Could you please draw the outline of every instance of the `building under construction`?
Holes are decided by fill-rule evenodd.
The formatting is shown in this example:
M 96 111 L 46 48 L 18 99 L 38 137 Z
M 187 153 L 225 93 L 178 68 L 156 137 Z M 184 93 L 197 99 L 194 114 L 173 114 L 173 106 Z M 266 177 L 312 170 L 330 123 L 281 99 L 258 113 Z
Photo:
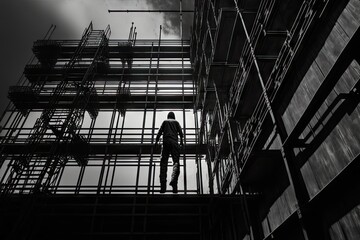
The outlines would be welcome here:
M 360 239 L 360 109 L 359 105 L 360 53 L 360 2 L 356 0 L 287 0 L 197 0 L 194 4 L 191 39 L 165 40 L 160 33 L 158 39 L 138 39 L 135 26 L 131 27 L 128 39 L 112 39 L 110 27 L 96 31 L 90 23 L 79 40 L 55 40 L 51 38 L 52 27 L 44 38 L 33 43 L 34 58 L 25 67 L 23 76 L 17 85 L 10 88 L 8 94 L 10 102 L 1 119 L 0 203 L 2 239 L 62 239 L 75 236 L 80 239 L 200 239 L 205 240 L 314 239 L 339 240 Z M 180 159 L 179 194 L 159 193 L 160 149 L 154 148 L 157 130 L 169 111 L 173 111 L 183 129 L 185 143 Z

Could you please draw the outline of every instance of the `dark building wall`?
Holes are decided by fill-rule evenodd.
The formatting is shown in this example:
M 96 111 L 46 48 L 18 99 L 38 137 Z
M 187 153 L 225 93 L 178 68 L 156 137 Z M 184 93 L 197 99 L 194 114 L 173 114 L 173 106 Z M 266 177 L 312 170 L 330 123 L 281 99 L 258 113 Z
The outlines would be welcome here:
M 306 109 L 322 82 L 351 37 L 360 24 L 360 13 L 357 11 L 360 6 L 359 1 L 351 1 L 344 10 L 324 45 L 299 86 L 283 116 L 288 132 L 292 130 Z M 304 165 L 302 171 L 305 178 L 310 195 L 313 196 L 323 187 L 352 160 L 357 156 L 360 150 L 360 137 L 358 133 L 360 129 L 360 109 L 358 105 L 350 114 L 344 116 L 337 126 Z M 319 115 L 315 116 L 305 133 L 309 133 L 312 125 L 316 124 L 321 113 L 325 112 L 328 106 L 342 93 L 348 93 L 354 86 L 357 82 L 360 76 L 360 65 L 355 61 L 353 61 L 326 99 L 319 111 Z
M 358 168 L 360 115 L 358 103 L 358 81 L 360 76 L 359 55 L 356 48 L 359 39 L 360 3 L 354 0 L 333 1 L 232 1 L 209 0 L 197 1 L 192 42 L 192 58 L 197 84 L 197 96 L 196 107 L 202 112 L 201 140 L 208 144 L 207 162 L 210 173 L 210 185 L 217 194 L 247 194 L 257 196 L 256 200 L 248 197 L 246 209 L 250 230 L 239 239 L 337 239 L 338 228 L 347 239 L 356 239 L 354 233 L 358 232 L 356 215 L 360 197 L 355 194 L 358 188 L 350 186 L 357 181 L 355 172 Z
M 343 116 L 341 120 L 316 150 L 302 166 L 301 172 L 311 199 L 313 198 L 337 176 L 360 153 L 360 108 L 358 105 Z M 351 0 L 341 14 L 322 48 L 301 82 L 282 117 L 284 121 L 288 134 L 292 131 L 312 100 L 321 85 L 342 52 L 360 25 L 360 2 Z M 312 127 L 319 122 L 320 118 L 333 102 L 343 94 L 347 94 L 354 88 L 360 77 L 360 64 L 355 60 L 353 60 L 326 99 L 301 136 L 311 135 L 309 141 L 318 133 L 321 129 L 311 134 Z M 359 206 L 357 206 L 338 221 L 333 224 L 330 229 L 330 235 L 331 239 L 358 239 L 360 235 L 360 227 Z M 343 98 L 336 106 L 334 110 L 345 100 Z M 297 154 L 301 153 L 303 149 L 299 148 Z M 329 119 L 332 115 L 333 111 L 329 115 Z M 336 194 L 342 195 L 341 191 Z

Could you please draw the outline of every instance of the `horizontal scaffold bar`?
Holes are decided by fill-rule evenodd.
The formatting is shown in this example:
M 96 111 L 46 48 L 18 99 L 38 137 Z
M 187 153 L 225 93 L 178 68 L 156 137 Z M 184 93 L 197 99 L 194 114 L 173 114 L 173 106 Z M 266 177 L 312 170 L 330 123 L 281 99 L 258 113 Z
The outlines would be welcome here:
M 124 10 L 112 9 L 114 10 L 109 9 L 108 12 L 111 13 L 116 13 L 114 12 L 121 13 L 147 13 L 145 12 L 152 13 L 191 13 L 196 12 L 193 10 L 175 10 L 177 9 L 167 10 L 156 9 L 148 10 L 129 10 Z
M 117 102 L 123 104 L 126 109 L 144 109 L 145 103 L 148 109 L 154 108 L 155 104 L 157 109 L 193 109 L 193 102 L 194 96 L 191 94 L 183 96 L 179 94 L 175 95 L 175 93 L 172 95 L 162 95 L 158 93 L 155 101 L 155 95 L 131 95 L 127 101 L 123 101 L 116 99 L 119 97 L 115 94 L 99 95 L 97 97 L 97 102 L 92 102 L 96 108 L 101 109 L 114 109 Z M 44 95 L 46 94 L 37 96 L 37 101 L 25 103 L 29 109 L 45 109 L 49 108 L 49 102 L 51 98 L 51 95 Z M 72 102 L 76 94 L 67 94 L 69 95 L 64 95 L 59 98 L 59 102 L 56 107 L 61 108 L 67 109 L 73 107 Z
M 90 155 L 99 154 L 137 154 L 141 151 L 142 154 L 151 154 L 153 150 L 155 153 L 160 154 L 160 146 L 154 149 L 154 145 L 150 144 L 146 144 L 134 143 L 133 144 L 127 143 L 117 143 L 113 144 L 99 143 L 89 143 L 90 151 Z M 3 153 L 8 154 L 17 154 L 24 151 L 28 146 L 22 143 L 13 143 L 9 144 L 4 144 L 3 146 L 4 148 Z M 183 154 L 206 154 L 206 145 L 202 144 L 187 144 L 183 149 Z M 50 143 L 42 143 L 37 146 L 35 152 L 38 154 L 47 154 L 51 150 L 52 144 Z M 67 146 L 60 144 L 59 148 L 59 152 L 64 152 Z

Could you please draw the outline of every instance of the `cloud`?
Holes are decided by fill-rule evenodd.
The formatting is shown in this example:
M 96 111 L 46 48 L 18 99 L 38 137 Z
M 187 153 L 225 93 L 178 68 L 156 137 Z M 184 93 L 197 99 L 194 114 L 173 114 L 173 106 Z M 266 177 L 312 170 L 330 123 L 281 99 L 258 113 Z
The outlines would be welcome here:
M 180 18 L 179 13 L 162 13 L 164 18 L 163 23 L 163 30 L 164 34 L 168 34 L 175 35 L 180 37 Z M 152 9 L 169 10 L 180 10 L 180 0 L 146 0 L 148 4 Z M 191 13 L 183 13 L 183 38 L 189 38 L 190 34 L 190 28 L 192 24 L 193 14 Z M 182 0 L 182 10 L 190 10 L 194 9 L 194 0 Z

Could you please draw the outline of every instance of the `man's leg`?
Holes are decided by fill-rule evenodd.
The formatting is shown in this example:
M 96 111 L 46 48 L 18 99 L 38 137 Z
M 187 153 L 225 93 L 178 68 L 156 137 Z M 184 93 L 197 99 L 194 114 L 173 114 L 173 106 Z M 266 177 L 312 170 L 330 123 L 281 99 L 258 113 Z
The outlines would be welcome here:
M 160 176 L 159 174 L 161 187 L 160 193 L 165 193 L 166 189 L 167 176 L 167 172 L 169 153 L 170 153 L 167 144 L 166 145 L 164 141 L 162 148 L 160 164 Z
M 170 185 L 173 187 L 173 193 L 177 193 L 178 191 L 177 187 L 178 183 L 178 179 L 180 172 L 180 165 L 179 161 L 180 155 L 180 149 L 179 145 L 175 142 L 172 144 L 171 153 L 173 161 L 173 168 Z

